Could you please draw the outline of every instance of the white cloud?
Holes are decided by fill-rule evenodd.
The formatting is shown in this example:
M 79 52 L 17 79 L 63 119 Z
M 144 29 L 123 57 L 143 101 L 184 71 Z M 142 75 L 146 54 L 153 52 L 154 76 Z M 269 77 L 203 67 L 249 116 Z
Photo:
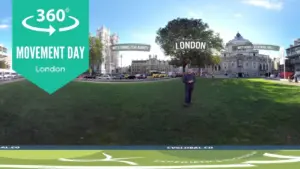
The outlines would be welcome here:
M 5 24 L 0 24 L 0 29 L 5 29 L 9 27 L 9 25 Z
M 234 17 L 237 18 L 242 18 L 244 16 L 242 15 L 243 14 L 238 13 L 234 14 Z
M 261 7 L 272 10 L 281 10 L 283 7 L 283 1 L 281 0 L 243 0 L 242 2 L 246 4 L 252 5 L 254 6 Z
M 0 19 L 0 29 L 5 29 L 10 27 L 11 17 L 7 17 L 9 18 Z
M 187 17 L 188 16 L 190 18 L 202 18 L 203 17 L 203 13 L 201 12 L 188 11 Z

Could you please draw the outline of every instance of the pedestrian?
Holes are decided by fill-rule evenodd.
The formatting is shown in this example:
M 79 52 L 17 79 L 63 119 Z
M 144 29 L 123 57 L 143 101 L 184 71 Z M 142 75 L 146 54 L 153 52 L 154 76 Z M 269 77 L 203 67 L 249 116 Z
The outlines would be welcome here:
M 196 81 L 195 75 L 193 74 L 191 70 L 187 70 L 189 71 L 185 74 L 184 74 L 183 78 L 183 82 L 185 85 L 185 102 L 184 106 L 186 107 L 190 105 L 191 103 L 192 94 L 194 87 L 194 85 Z

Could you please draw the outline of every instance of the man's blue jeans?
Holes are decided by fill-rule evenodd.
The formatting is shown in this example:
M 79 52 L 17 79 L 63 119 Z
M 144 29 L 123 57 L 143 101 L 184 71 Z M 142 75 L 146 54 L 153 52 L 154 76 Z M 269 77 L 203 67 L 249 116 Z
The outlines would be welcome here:
M 186 87 L 185 85 L 185 102 L 186 104 L 190 104 L 191 103 L 191 99 L 192 95 L 193 87 L 191 87 L 187 85 Z

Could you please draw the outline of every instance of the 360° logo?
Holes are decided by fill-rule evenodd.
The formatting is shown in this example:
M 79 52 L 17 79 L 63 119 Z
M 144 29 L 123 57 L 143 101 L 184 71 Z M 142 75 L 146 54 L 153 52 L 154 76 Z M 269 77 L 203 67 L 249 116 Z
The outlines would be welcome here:
M 70 10 L 68 8 L 64 10 L 63 9 L 59 9 L 55 11 L 54 9 L 51 9 L 46 12 L 43 9 L 38 9 L 37 11 L 39 19 L 38 17 L 36 20 L 38 22 L 42 22 L 46 20 L 51 23 L 52 22 L 56 21 L 58 22 L 62 22 L 64 21 L 66 17 L 66 12 L 67 14 Z M 29 16 L 24 19 L 23 18 L 22 24 L 24 27 L 30 30 L 40 32 L 48 32 L 50 37 L 56 30 L 50 23 L 49 28 L 41 28 L 32 26 L 28 24 L 27 23 L 28 20 L 34 18 L 34 15 L 31 16 Z M 68 16 L 68 18 L 69 18 L 75 21 L 75 22 L 73 25 L 61 28 L 58 29 L 59 32 L 69 31 L 76 28 L 79 24 L 80 23 L 78 19 L 72 16 Z M 46 13 L 46 16 L 45 14 Z

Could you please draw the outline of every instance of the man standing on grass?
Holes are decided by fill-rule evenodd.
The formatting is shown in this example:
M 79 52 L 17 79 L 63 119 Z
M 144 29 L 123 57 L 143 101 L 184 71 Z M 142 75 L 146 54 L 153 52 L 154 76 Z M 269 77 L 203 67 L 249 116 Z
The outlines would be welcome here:
M 196 80 L 195 75 L 191 72 L 193 71 L 189 69 L 187 73 L 185 74 L 184 74 L 183 78 L 183 82 L 185 85 L 185 102 L 184 106 L 186 107 L 190 105 L 191 104 L 191 100 L 192 94 L 194 88 L 194 84 Z

